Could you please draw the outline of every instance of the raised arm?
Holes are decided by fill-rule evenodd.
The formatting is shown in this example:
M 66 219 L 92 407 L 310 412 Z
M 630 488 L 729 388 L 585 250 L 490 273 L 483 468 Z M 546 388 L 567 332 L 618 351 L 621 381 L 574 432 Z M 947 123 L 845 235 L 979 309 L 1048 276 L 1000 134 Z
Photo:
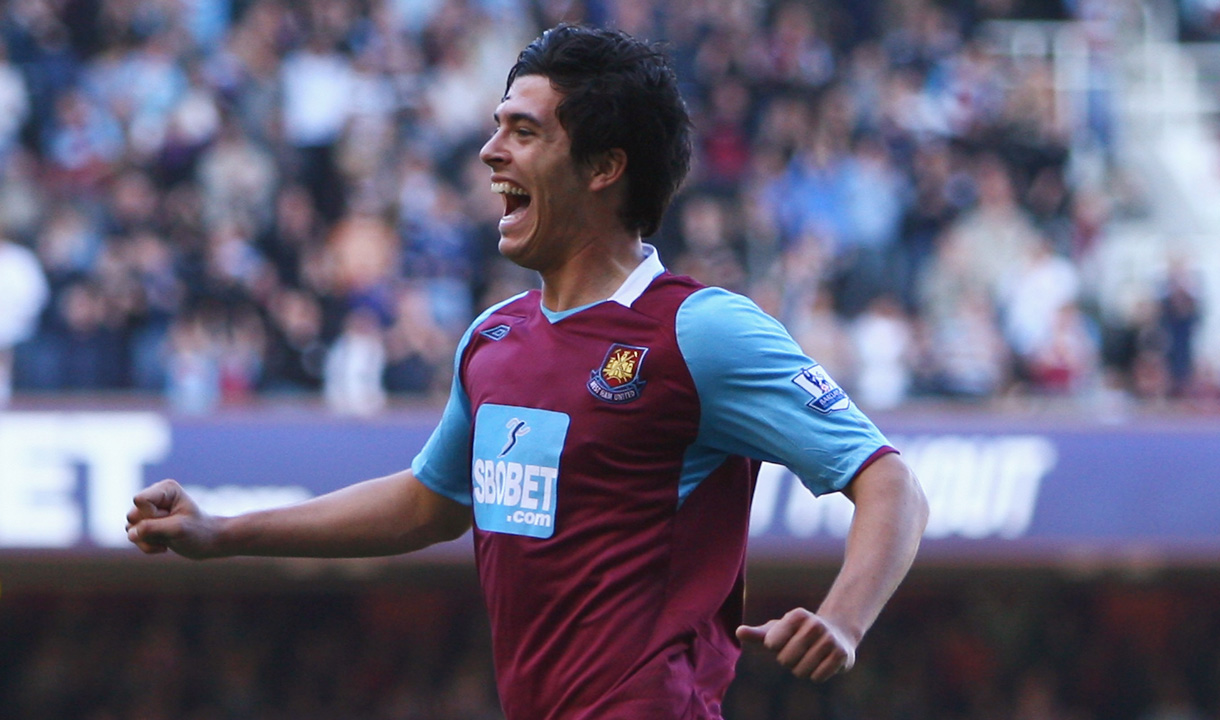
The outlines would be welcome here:
M 853 667 L 857 646 L 912 565 L 927 519 L 928 505 L 918 481 L 897 454 L 890 454 L 879 458 L 862 471 L 843 492 L 856 506 L 847 541 L 844 561 L 839 574 L 816 613 L 799 607 L 758 627 L 742 626 L 736 633 L 741 641 L 758 643 L 776 655 L 779 662 L 798 676 L 820 681 Z
M 127 516 L 128 539 L 148 554 L 171 550 L 188 558 L 199 559 L 244 555 L 299 557 L 364 557 L 390 555 L 412 551 L 462 535 L 471 525 L 471 509 L 431 490 L 418 481 L 409 469 L 389 476 L 368 480 L 298 504 L 231 517 L 216 517 L 204 513 L 175 480 L 164 480 L 138 493 Z

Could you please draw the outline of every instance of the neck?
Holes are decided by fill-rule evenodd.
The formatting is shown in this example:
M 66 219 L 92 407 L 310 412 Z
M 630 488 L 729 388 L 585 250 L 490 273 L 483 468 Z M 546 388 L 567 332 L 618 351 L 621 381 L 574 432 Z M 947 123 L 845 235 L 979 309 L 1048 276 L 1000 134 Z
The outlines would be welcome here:
M 629 235 L 615 242 L 597 242 L 584 245 L 558 267 L 542 272 L 542 303 L 549 311 L 561 312 L 608 299 L 613 295 L 645 258 L 643 243 L 638 235 Z

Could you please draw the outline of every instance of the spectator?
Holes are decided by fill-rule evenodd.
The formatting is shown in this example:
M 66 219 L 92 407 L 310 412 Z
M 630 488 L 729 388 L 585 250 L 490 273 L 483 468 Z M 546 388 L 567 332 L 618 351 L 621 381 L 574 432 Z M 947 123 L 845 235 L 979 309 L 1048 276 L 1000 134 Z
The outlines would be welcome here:
M 964 266 L 960 269 L 978 280 L 992 298 L 998 300 L 1007 289 L 1012 269 L 1021 267 L 1025 258 L 1041 240 L 1027 213 L 1018 203 L 1010 168 L 995 154 L 986 154 L 978 160 L 974 175 L 977 181 L 978 201 L 976 206 L 962 213 L 947 231 L 946 242 L 955 245 L 961 253 Z
M 106 186 L 107 193 L 101 207 L 102 217 L 93 222 L 101 231 L 115 235 L 128 235 L 136 232 L 154 230 L 158 224 L 156 216 L 160 199 L 159 191 L 148 173 L 135 167 L 118 168 L 116 174 L 108 179 Z
M 182 306 L 185 291 L 173 265 L 173 252 L 163 238 L 151 232 L 140 232 L 130 239 L 125 249 L 125 271 L 132 286 L 133 295 L 128 320 L 131 360 L 131 378 L 133 387 L 148 391 L 160 391 L 165 387 L 166 377 L 164 362 L 166 356 L 169 327 Z
M 324 245 L 325 226 L 311 200 L 307 189 L 297 184 L 284 184 L 275 197 L 273 216 L 270 223 L 256 239 L 257 252 L 274 266 L 279 284 L 291 287 L 300 287 L 302 283 L 302 264 L 306 255 Z
M 7 406 L 12 396 L 13 372 L 13 348 L 33 335 L 37 325 L 37 319 L 48 299 L 48 286 L 37 257 L 28 249 L 0 235 L 0 408 Z
M 815 282 L 812 286 L 811 296 L 804 303 L 799 303 L 796 311 L 789 314 L 784 323 L 792 330 L 793 337 L 810 357 L 818 360 L 833 377 L 842 378 L 845 384 L 854 385 L 860 368 L 857 362 L 858 343 L 853 342 L 846 323 L 834 310 L 832 297 L 828 288 Z
M 19 135 L 30 112 L 30 101 L 27 86 L 23 76 L 14 65 L 9 62 L 7 47 L 2 37 L 0 37 L 0 163 L 4 162 L 17 146 Z
M 77 279 L 70 282 L 62 291 L 52 317 L 52 350 L 51 362 L 45 370 L 53 379 L 54 387 L 81 390 L 100 390 L 125 386 L 127 381 L 120 330 L 121 320 L 116 307 L 111 304 L 100 286 L 95 280 Z
M 675 272 L 691 275 L 702 282 L 740 291 L 745 281 L 745 271 L 734 249 L 728 236 L 732 229 L 731 213 L 727 210 L 725 201 L 706 195 L 689 197 L 678 210 L 680 233 L 685 249 L 675 267 Z
M 883 295 L 872 301 L 867 309 L 855 319 L 851 332 L 858 361 L 853 397 L 862 407 L 872 410 L 887 410 L 895 408 L 905 400 L 910 389 L 913 346 L 912 330 L 909 322 L 896 299 L 890 295 Z
M 326 249 L 334 263 L 334 289 L 339 293 L 349 308 L 364 306 L 373 310 L 382 321 L 388 321 L 393 315 L 392 287 L 399 261 L 400 244 L 392 229 L 379 217 L 361 214 L 349 216 L 335 226 L 328 239 Z
M 1053 252 L 1048 241 L 1039 238 L 1031 244 L 1021 262 L 1009 275 L 999 306 L 1004 322 L 1005 335 L 1020 362 L 1029 362 L 1032 357 L 1052 344 L 1051 338 L 1062 318 L 1062 309 L 1077 302 L 1080 289 L 1080 281 L 1077 270 L 1069 261 Z
M 42 169 L 35 155 L 26 148 L 18 147 L 13 149 L 0 164 L 0 215 L 9 234 L 14 237 L 31 238 L 37 235 L 39 225 L 45 219 L 47 187 L 37 180 Z
M 267 333 L 263 320 L 255 307 L 248 305 L 234 309 L 228 320 L 219 353 L 219 383 L 221 398 L 226 404 L 240 404 L 250 400 L 256 387 L 261 384 L 266 353 Z
M 706 115 L 697 122 L 699 153 L 696 160 L 699 176 L 703 183 L 720 194 L 730 194 L 736 191 L 748 168 L 752 150 L 748 124 L 751 107 L 750 87 L 740 77 L 730 77 L 712 86 Z
M 338 219 L 345 210 L 345 188 L 336 163 L 335 149 L 350 115 L 350 100 L 355 80 L 349 59 L 339 52 L 334 40 L 321 31 L 314 31 L 302 48 L 291 53 L 285 58 L 281 72 L 283 95 L 283 130 L 286 141 L 296 151 L 299 164 L 299 175 L 323 217 L 332 222 Z
M 809 89 L 821 87 L 832 79 L 835 69 L 834 53 L 822 35 L 812 8 L 802 3 L 787 1 L 778 4 L 774 9 L 768 33 L 760 36 L 750 59 L 752 74 L 765 84 Z
M 1043 394 L 1058 395 L 1082 394 L 1096 386 L 1099 352 L 1090 324 L 1078 306 L 1072 301 L 1057 308 L 1050 329 L 1025 359 L 1028 377 L 1035 391 Z
M 1004 340 L 992 302 L 978 289 L 967 292 L 953 308 L 953 314 L 928 323 L 923 327 L 923 346 L 920 352 L 923 386 L 935 394 L 970 400 L 984 400 L 999 394 L 1008 386 L 1011 372 L 1010 349 Z
M 447 391 L 452 374 L 451 364 L 460 331 L 447 330 L 437 320 L 437 312 L 433 301 L 434 295 L 426 284 L 414 283 L 405 286 L 398 291 L 394 323 L 386 330 L 386 388 L 392 392 L 407 393 L 441 399 Z
M 205 216 L 210 225 L 235 221 L 260 230 L 270 225 L 272 203 L 278 179 L 278 169 L 271 154 L 250 139 L 235 118 L 230 117 L 223 124 L 215 142 L 203 152 L 198 162 L 197 177 L 203 196 Z
M 1160 300 L 1160 325 L 1165 336 L 1165 360 L 1170 382 L 1170 395 L 1181 397 L 1187 395 L 1194 377 L 1194 345 L 1195 333 L 1201 317 L 1200 294 L 1189 269 L 1183 261 L 1171 262 Z
M 121 126 L 105 107 L 96 103 L 80 90 L 72 90 L 57 98 L 54 121 L 45 127 L 44 150 L 50 162 L 55 184 L 70 192 L 87 192 L 97 187 L 98 183 L 112 171 L 124 151 L 124 139 Z
M 185 414 L 201 414 L 209 412 L 219 405 L 221 397 L 218 332 L 215 327 L 217 320 L 208 313 L 198 312 L 179 316 L 170 329 L 167 381 L 167 395 L 172 408 Z
M 844 315 L 853 318 L 884 293 L 894 274 L 892 270 L 896 243 L 908 199 L 906 181 L 895 166 L 887 147 L 876 137 L 865 135 L 858 139 L 845 164 L 843 182 L 846 207 L 845 227 L 839 237 L 839 248 L 835 259 L 839 307 Z
M 269 303 L 270 316 L 268 346 L 262 382 L 265 389 L 276 392 L 293 393 L 315 391 L 321 388 L 326 351 L 325 338 L 323 334 L 323 311 L 317 299 L 310 293 L 295 289 L 285 289 L 278 292 Z
M 387 400 L 382 379 L 386 368 L 386 354 L 383 334 L 377 314 L 369 307 L 357 307 L 351 311 L 345 320 L 342 333 L 328 352 L 324 368 L 324 395 L 329 407 L 340 414 L 371 415 L 382 409 Z

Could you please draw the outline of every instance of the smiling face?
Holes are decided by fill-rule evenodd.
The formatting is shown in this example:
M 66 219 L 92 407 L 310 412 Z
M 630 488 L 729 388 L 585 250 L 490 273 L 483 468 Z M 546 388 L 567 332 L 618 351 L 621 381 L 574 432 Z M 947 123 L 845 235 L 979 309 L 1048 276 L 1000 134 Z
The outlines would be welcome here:
M 571 158 L 569 136 L 558 120 L 556 110 L 563 97 L 544 76 L 526 75 L 516 79 L 495 112 L 496 130 L 481 150 L 480 159 L 492 169 L 492 190 L 504 197 L 504 214 L 499 223 L 500 239 L 499 250 L 507 258 L 522 266 L 543 272 L 559 265 L 581 247 L 582 234 L 589 231 L 589 205 L 593 194 L 590 189 L 590 172 Z

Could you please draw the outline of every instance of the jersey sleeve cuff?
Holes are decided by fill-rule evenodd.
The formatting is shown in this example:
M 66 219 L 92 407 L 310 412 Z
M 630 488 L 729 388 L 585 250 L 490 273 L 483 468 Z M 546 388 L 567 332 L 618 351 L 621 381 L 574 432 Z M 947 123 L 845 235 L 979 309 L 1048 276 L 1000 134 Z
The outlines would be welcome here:
M 473 502 L 469 492 L 456 491 L 452 488 L 447 486 L 431 476 L 423 462 L 423 455 L 422 453 L 413 460 L 411 467 L 411 471 L 418 481 L 430 490 L 442 496 L 469 507 Z
M 899 451 L 893 447 L 888 445 L 883 445 L 867 457 L 861 464 L 857 470 L 843 487 L 848 485 L 866 469 L 877 460 L 886 455 L 891 454 L 899 454 Z

